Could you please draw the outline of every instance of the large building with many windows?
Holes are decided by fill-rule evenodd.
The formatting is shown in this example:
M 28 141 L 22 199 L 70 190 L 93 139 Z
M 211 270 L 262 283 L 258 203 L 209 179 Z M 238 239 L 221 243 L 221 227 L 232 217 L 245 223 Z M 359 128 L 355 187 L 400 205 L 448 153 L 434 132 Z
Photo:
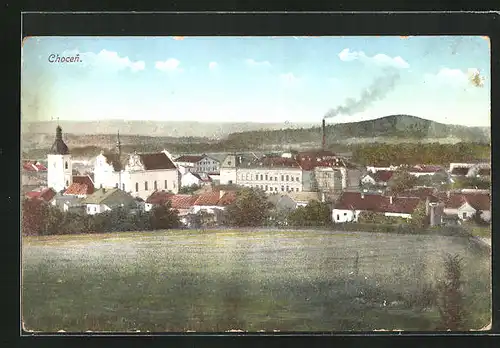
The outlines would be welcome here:
M 240 154 L 232 154 L 227 156 L 221 165 L 220 176 L 221 184 L 235 184 L 243 186 L 260 188 L 268 193 L 313 191 L 328 192 L 345 189 L 355 186 L 356 179 L 352 180 L 352 174 L 356 169 L 334 154 L 326 151 L 313 151 L 311 152 L 287 153 L 280 155 L 269 155 L 258 158 Z

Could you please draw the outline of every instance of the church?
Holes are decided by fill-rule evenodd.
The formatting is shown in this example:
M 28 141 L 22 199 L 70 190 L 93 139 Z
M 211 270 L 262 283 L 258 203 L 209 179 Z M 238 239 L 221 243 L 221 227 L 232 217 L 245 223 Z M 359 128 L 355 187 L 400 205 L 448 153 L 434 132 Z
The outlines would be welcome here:
M 122 161 L 120 140 L 118 136 L 117 153 L 102 153 L 95 158 L 93 183 L 95 188 L 119 188 L 135 197 L 145 199 L 150 196 L 153 191 L 161 191 L 178 193 L 181 175 L 169 155 L 167 151 L 156 153 L 136 153 L 129 155 L 127 160 Z M 48 155 L 48 163 L 47 184 L 57 192 L 61 192 L 71 186 L 73 182 L 71 154 L 68 147 L 63 140 L 61 127 L 59 125 L 56 129 L 56 138 Z

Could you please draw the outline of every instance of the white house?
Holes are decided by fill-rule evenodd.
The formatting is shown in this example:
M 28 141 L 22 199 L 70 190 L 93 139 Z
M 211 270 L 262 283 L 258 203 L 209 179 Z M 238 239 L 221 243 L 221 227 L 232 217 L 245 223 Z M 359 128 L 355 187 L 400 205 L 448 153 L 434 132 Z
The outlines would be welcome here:
M 491 220 L 491 201 L 490 194 L 483 194 L 477 193 L 473 194 L 457 193 L 450 193 L 445 201 L 444 213 L 447 215 L 456 216 L 461 220 L 469 220 L 477 211 L 481 211 L 481 217 L 487 222 Z
M 204 173 L 194 173 L 187 171 L 189 172 L 187 172 L 181 176 L 181 187 L 189 187 L 195 185 L 199 186 L 206 185 L 210 184 L 212 181 L 211 177 L 208 174 Z
M 394 174 L 394 171 L 383 170 L 379 170 L 374 172 L 369 172 L 361 178 L 361 183 L 365 185 L 382 186 L 387 186 L 390 180 Z
M 357 222 L 360 214 L 364 212 L 382 213 L 386 216 L 398 217 L 410 219 L 413 213 L 421 201 L 419 197 L 398 197 L 386 196 L 375 194 L 366 194 L 358 192 L 343 192 L 334 206 L 332 210 L 332 219 L 334 223 Z
M 109 188 L 101 188 L 85 198 L 82 203 L 86 206 L 86 210 L 87 214 L 92 215 L 98 214 L 121 207 L 127 209 L 127 210 L 136 209 L 137 205 L 134 197 L 127 193 L 119 189 L 115 188 L 107 189 Z
M 179 168 L 182 172 L 203 173 L 219 173 L 220 167 L 220 163 L 217 159 L 210 157 L 205 154 L 200 155 L 184 155 L 179 157 L 175 159 L 175 163 Z
M 94 181 L 96 188 L 119 188 L 135 197 L 139 197 L 145 200 L 154 190 L 163 190 L 177 193 L 180 185 L 180 173 L 174 164 L 164 152 L 158 153 L 135 153 L 129 156 L 124 167 L 117 155 L 101 153 L 95 160 Z
M 72 182 L 72 165 L 70 152 L 68 147 L 63 140 L 62 135 L 62 128 L 57 125 L 56 132 L 56 137 L 54 142 L 47 157 L 48 164 L 47 167 L 47 186 L 53 188 L 56 192 L 60 192 L 70 186 Z

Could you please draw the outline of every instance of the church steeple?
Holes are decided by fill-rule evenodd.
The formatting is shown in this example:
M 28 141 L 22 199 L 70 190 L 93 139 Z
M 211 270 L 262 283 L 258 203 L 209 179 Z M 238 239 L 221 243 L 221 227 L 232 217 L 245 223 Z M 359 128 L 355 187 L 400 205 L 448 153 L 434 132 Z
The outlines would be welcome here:
M 56 129 L 56 135 L 55 140 L 51 148 L 50 153 L 53 154 L 65 155 L 69 154 L 69 149 L 65 143 L 64 142 L 62 136 L 62 129 L 59 124 Z

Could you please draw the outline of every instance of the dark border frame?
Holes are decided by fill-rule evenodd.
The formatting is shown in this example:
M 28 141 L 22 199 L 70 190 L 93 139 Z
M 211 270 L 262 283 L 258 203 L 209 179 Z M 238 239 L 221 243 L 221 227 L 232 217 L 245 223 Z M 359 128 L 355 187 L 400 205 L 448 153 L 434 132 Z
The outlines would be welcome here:
M 262 36 L 309 35 L 313 36 L 330 35 L 334 36 L 383 35 L 479 35 L 490 37 L 492 61 L 491 72 L 492 79 L 491 102 L 492 128 L 499 111 L 496 102 L 499 98 L 496 77 L 500 71 L 499 62 L 500 43 L 498 35 L 500 31 L 500 15 L 496 13 L 451 12 L 431 13 L 337 13 L 202 13 L 119 13 L 41 13 L 22 13 L 22 38 L 29 36 L 110 36 L 177 35 L 182 36 L 241 35 Z M 138 337 L 134 335 L 125 337 L 119 334 L 120 344 L 153 342 L 170 343 L 175 347 L 181 344 L 200 342 L 204 346 L 211 343 L 241 344 L 252 341 L 252 346 L 262 340 L 284 345 L 299 343 L 332 343 L 353 345 L 393 343 L 408 345 L 419 341 L 427 346 L 440 337 L 446 337 L 451 344 L 461 343 L 468 346 L 475 343 L 469 341 L 469 336 L 483 336 L 484 342 L 492 337 L 485 337 L 488 333 L 436 333 L 418 337 L 420 333 L 327 333 L 265 334 L 163 334 Z M 19 231 L 19 173 L 17 165 L 20 152 L 18 138 L 3 148 L 2 155 L 14 156 L 8 172 L 7 199 L 7 209 L 4 213 L 15 226 L 5 230 L 13 242 L 11 251 L 20 249 L 18 235 L 13 231 Z M 94 345 L 100 341 L 107 345 L 111 337 L 63 334 L 58 337 L 25 336 L 21 338 L 23 344 L 33 344 L 37 346 L 52 345 L 60 339 L 62 344 L 73 344 L 85 337 L 84 341 Z M 491 332 L 500 332 L 500 292 L 493 292 L 493 327 Z M 20 257 L 17 253 L 19 264 L 7 263 L 16 269 L 8 273 L 17 275 L 10 285 L 15 284 L 15 290 L 19 296 L 19 271 Z M 500 237 L 492 236 L 493 269 L 498 258 Z M 7 115 L 7 119 L 16 129 L 16 134 L 20 134 L 20 125 L 14 116 Z M 19 307 L 14 304 L 16 321 L 14 330 L 19 333 Z M 493 286 L 498 283 L 500 272 L 493 272 Z M 20 81 L 20 68 L 12 81 Z M 492 155 L 496 151 L 494 136 L 492 142 Z M 496 200 L 496 191 L 492 189 L 493 205 Z M 19 87 L 16 95 L 11 99 L 19 101 Z M 20 114 L 20 103 L 13 114 Z M 494 177 L 495 167 L 493 162 L 492 171 Z M 495 226 L 497 217 L 491 222 Z

